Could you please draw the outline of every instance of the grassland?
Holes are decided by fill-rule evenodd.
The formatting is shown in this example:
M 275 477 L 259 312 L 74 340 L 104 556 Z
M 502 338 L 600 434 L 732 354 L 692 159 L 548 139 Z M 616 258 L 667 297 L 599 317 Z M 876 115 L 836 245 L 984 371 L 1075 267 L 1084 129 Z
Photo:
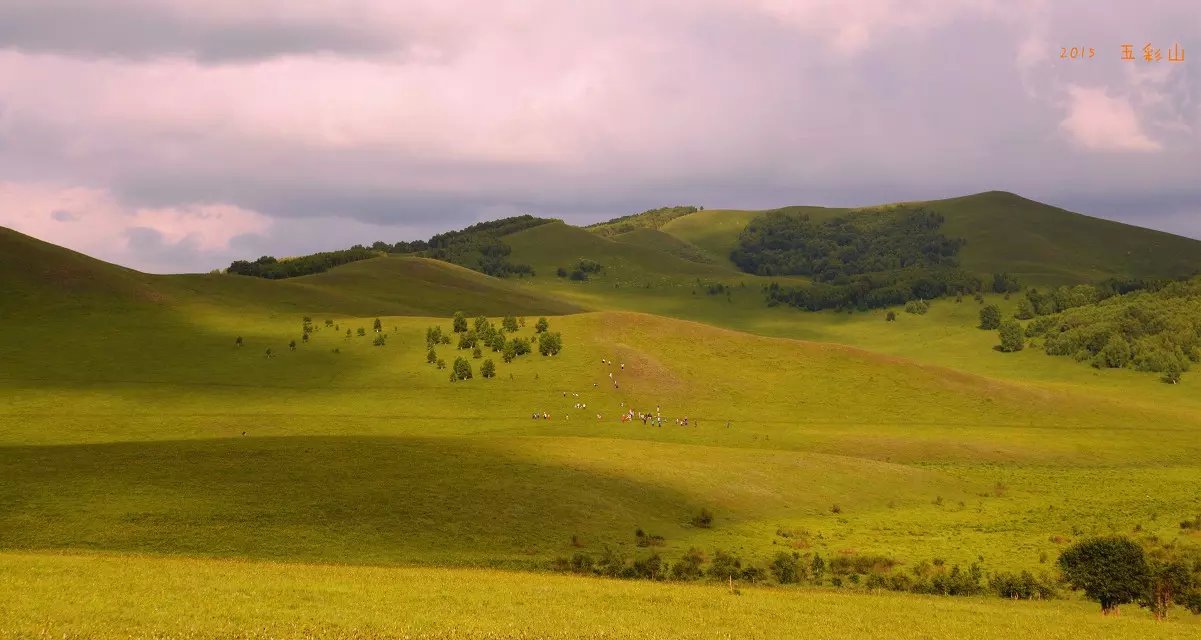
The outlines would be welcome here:
M 1174 386 L 1131 371 L 1100 371 L 1033 352 L 998 354 L 995 333 L 976 330 L 977 303 L 936 300 L 927 316 L 804 312 L 762 305 L 762 279 L 738 273 L 721 259 L 725 212 L 703 211 L 623 241 L 554 223 L 507 236 L 517 259 L 535 265 L 536 278 L 505 282 L 432 261 L 404 258 L 370 259 L 285 283 L 225 275 L 146 276 L 12 234 L 0 232 L 0 313 L 0 636 L 109 636 L 556 637 L 856 636 L 883 633 L 899 637 L 1181 637 L 1198 632 L 1195 619 L 1156 625 L 1132 608 L 1115 621 L 1076 600 L 1030 603 L 754 587 L 736 597 L 715 586 L 615 582 L 547 574 L 554 558 L 609 548 L 634 558 L 636 527 L 665 538 L 659 552 L 674 558 L 691 547 L 728 550 L 757 565 L 781 550 L 837 555 L 882 554 L 899 559 L 902 572 L 923 559 L 1043 573 L 1065 543 L 1093 533 L 1136 532 L 1196 544 L 1176 523 L 1201 512 L 1201 382 L 1192 374 Z M 498 363 L 498 377 L 455 383 L 425 361 L 424 331 L 456 310 L 528 316 L 519 336 L 531 336 L 534 316 L 546 314 L 566 346 L 560 355 Z M 603 262 L 605 271 L 582 284 L 555 277 L 554 269 L 586 257 Z M 662 428 L 616 420 L 627 409 L 662 412 L 669 420 Z M 702 507 L 717 516 L 712 529 L 691 524 Z M 387 345 L 372 346 L 371 322 L 379 316 Z M 312 315 L 317 331 L 301 341 L 301 316 Z M 708 295 L 712 282 L 730 286 L 729 294 Z M 439 356 L 470 355 L 442 345 Z
M 1192 619 L 1157 623 L 1138 615 L 1104 618 L 1084 603 L 1059 601 L 1016 604 L 999 600 L 937 598 L 884 594 L 856 595 L 827 591 L 743 587 L 737 596 L 720 586 L 629 582 L 486 570 L 357 567 L 110 556 L 0 554 L 0 636 L 20 638 L 149 637 L 160 638 L 528 638 L 778 638 L 885 637 L 905 639 L 1015 638 L 1194 638 L 1200 628 Z

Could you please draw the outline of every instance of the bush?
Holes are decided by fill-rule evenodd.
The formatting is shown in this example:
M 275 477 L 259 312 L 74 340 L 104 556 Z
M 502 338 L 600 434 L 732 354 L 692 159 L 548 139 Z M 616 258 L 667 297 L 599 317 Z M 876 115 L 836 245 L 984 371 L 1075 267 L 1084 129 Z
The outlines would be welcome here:
M 895 311 L 889 310 L 886 314 L 886 322 L 894 322 L 897 318 Z
M 671 575 L 674 580 L 692 580 L 699 579 L 703 574 L 702 566 L 704 561 L 704 556 L 702 552 L 695 548 L 691 548 L 681 559 L 672 565 L 671 570 Z
M 799 556 L 795 553 L 779 552 L 772 561 L 769 567 L 769 571 L 779 584 L 793 584 L 798 582 L 802 578 L 799 561 Z
M 995 330 L 999 329 L 1001 321 L 1001 314 L 999 308 L 995 305 L 990 304 L 981 308 L 979 314 L 979 323 L 978 327 L 983 330 Z
M 516 318 L 511 315 L 506 315 L 502 321 L 502 328 L 508 332 L 513 333 L 518 331 L 518 323 Z
M 1000 350 L 1003 352 L 1016 352 L 1024 349 L 1024 333 L 1021 324 L 1015 320 L 1007 320 L 1002 322 L 998 331 L 1000 340 Z
M 436 363 L 438 361 L 437 354 L 432 346 L 427 352 L 427 363 L 430 364 Z
M 440 370 L 446 368 L 446 364 L 444 359 L 438 359 L 436 364 L 436 368 Z
M 473 359 L 478 359 L 482 358 L 482 351 L 478 344 L 473 348 L 472 355 Z
M 543 333 L 547 331 L 549 325 L 547 319 L 544 317 L 540 317 L 535 326 L 535 331 L 538 333 Z
M 358 336 L 362 337 L 366 335 L 366 331 L 365 328 L 361 327 L 359 328 L 358 328 L 356 332 Z
M 1086 539 L 1071 546 L 1060 555 L 1058 562 L 1065 581 L 1075 590 L 1082 590 L 1086 597 L 1099 603 L 1104 613 L 1111 613 L 1118 605 L 1133 602 L 1143 594 L 1148 582 L 1148 567 L 1143 549 L 1127 537 L 1116 536 Z
M 385 346 L 386 342 L 386 334 L 381 333 L 376 335 L 372 342 L 373 346 Z
M 711 528 L 714 519 L 712 513 L 706 509 L 702 508 L 699 514 L 692 519 L 692 524 L 697 527 L 704 528 Z
M 1051 599 L 1057 595 L 1052 579 L 1039 579 L 1028 571 L 1023 571 L 1019 574 L 1003 572 L 994 573 L 988 582 L 989 589 L 999 597 L 1011 599 Z
M 456 311 L 452 318 L 453 330 L 456 333 L 466 332 L 468 327 L 466 318 L 462 311 Z
M 710 578 L 717 580 L 730 580 L 741 577 L 742 571 L 742 564 L 740 559 L 721 550 L 716 550 L 707 573 Z
M 491 378 L 495 376 L 495 365 L 491 359 L 487 359 L 481 364 L 480 371 L 482 378 Z
M 924 300 L 911 300 L 907 302 L 904 308 L 905 312 L 912 314 L 923 315 L 927 313 L 929 309 L 929 303 Z

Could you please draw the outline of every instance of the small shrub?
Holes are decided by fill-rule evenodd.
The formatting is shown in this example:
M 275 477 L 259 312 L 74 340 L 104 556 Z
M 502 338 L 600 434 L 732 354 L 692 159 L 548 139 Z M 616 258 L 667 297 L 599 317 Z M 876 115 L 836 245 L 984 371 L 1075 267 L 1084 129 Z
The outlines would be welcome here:
M 714 519 L 712 513 L 706 509 L 702 508 L 699 514 L 696 515 L 692 520 L 692 524 L 697 527 L 704 528 L 711 528 Z
M 680 580 L 694 580 L 700 578 L 703 574 L 702 566 L 704 561 L 704 554 L 696 548 L 692 548 L 678 561 L 671 566 L 671 575 L 673 579 Z
M 485 359 L 480 368 L 480 373 L 483 378 L 493 378 L 495 375 L 495 365 L 491 359 Z
M 919 299 L 917 300 L 912 300 L 906 303 L 904 310 L 908 313 L 918 315 L 925 315 L 929 310 L 929 303 L 924 300 Z
M 836 514 L 840 514 L 842 513 L 842 509 L 839 504 L 834 504 L 831 508 L 831 513 Z
M 716 580 L 732 580 L 741 577 L 742 571 L 742 561 L 737 557 L 720 550 L 716 550 L 707 572 L 709 577 Z
M 889 310 L 886 314 L 886 322 L 895 322 L 897 317 L 895 311 Z

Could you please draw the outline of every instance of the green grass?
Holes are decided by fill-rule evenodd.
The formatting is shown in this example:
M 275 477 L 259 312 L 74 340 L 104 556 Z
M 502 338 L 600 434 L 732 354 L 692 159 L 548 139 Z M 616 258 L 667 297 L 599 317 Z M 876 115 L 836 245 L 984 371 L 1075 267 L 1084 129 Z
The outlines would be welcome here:
M 938 299 L 927 315 L 813 312 L 763 306 L 762 279 L 738 273 L 721 261 L 724 233 L 709 233 L 731 212 L 707 211 L 674 220 L 663 229 L 692 244 L 660 242 L 660 230 L 614 241 L 555 222 L 506 237 L 517 261 L 534 263 L 537 277 L 505 282 L 434 261 L 382 257 L 283 282 L 217 275 L 147 276 L 0 230 L 0 283 L 6 290 L 0 339 L 0 636 L 297 634 L 297 623 L 317 635 L 404 635 L 454 626 L 461 637 L 629 635 L 706 637 L 725 628 L 742 635 L 817 637 L 903 631 L 914 637 L 1169 637 L 1196 633 L 1195 622 L 1153 625 L 1140 613 L 1106 621 L 1081 602 L 1020 603 L 754 588 L 735 598 L 717 587 L 616 582 L 466 568 L 541 570 L 558 557 L 610 547 L 633 558 L 636 527 L 666 538 L 660 551 L 671 559 L 692 547 L 729 550 L 759 565 L 778 551 L 893 555 L 902 569 L 932 558 L 998 570 L 1046 571 L 1066 541 L 1101 533 L 1153 534 L 1187 544 L 1201 543 L 1176 525 L 1201 510 L 1201 375 L 1171 386 L 1134 371 L 1102 371 L 1036 352 L 996 353 L 996 334 L 975 329 L 979 304 Z M 454 383 L 425 360 L 424 329 L 457 310 L 526 316 L 525 337 L 542 313 L 563 336 L 563 353 L 498 364 L 498 378 Z M 556 278 L 553 269 L 586 257 L 605 264 L 604 273 L 583 284 Z M 616 421 L 625 408 L 662 412 L 670 421 L 660 428 Z M 388 344 L 374 348 L 370 328 L 379 313 Z M 702 507 L 717 516 L 711 530 L 690 524 Z M 302 315 L 311 315 L 318 331 L 300 343 Z M 731 285 L 730 296 L 704 294 L 710 281 Z M 681 250 L 708 252 L 712 263 L 682 258 Z M 445 360 L 465 354 L 440 345 Z M 1008 313 L 1015 302 L 989 297 Z
M 588 638 L 603 637 L 676 638 L 775 638 L 886 637 L 903 639 L 1018 638 L 1194 638 L 1201 628 L 1195 620 L 1178 617 L 1162 624 L 1127 606 L 1120 616 L 1102 617 L 1092 605 L 1074 602 L 1012 602 L 996 599 L 922 597 L 892 594 L 851 594 L 819 590 L 743 587 L 735 596 L 722 586 L 631 582 L 486 570 L 351 567 L 324 565 L 256 563 L 116 556 L 0 554 L 0 636 L 18 638 L 268 638 L 291 637 L 368 638 Z

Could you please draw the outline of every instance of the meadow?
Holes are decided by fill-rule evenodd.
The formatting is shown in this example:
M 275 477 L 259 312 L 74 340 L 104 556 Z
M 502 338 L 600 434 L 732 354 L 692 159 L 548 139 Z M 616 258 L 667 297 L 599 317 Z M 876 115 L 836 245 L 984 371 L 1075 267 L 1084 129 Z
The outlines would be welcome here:
M 704 211 L 609 239 L 555 223 L 506 236 L 536 277 L 501 280 L 422 258 L 381 257 L 282 282 L 224 275 L 146 276 L 13 235 L 0 235 L 0 283 L 5 287 L 0 353 L 0 635 L 15 637 L 280 637 L 591 637 L 602 634 L 659 637 L 829 637 L 893 631 L 896 637 L 1184 637 L 1201 629 L 1189 615 L 1158 624 L 1132 606 L 1110 619 L 1078 599 L 1026 602 L 790 587 L 671 584 L 583 578 L 550 573 L 557 559 L 610 549 L 627 558 L 723 550 L 762 568 L 780 551 L 836 557 L 888 556 L 902 573 L 926 561 L 1050 575 L 1060 550 L 1088 535 L 1119 533 L 1201 544 L 1179 521 L 1201 514 L 1201 382 L 1191 373 L 1177 386 L 1129 370 L 1099 370 L 1030 350 L 1014 354 L 995 352 L 996 333 L 975 328 L 980 304 L 970 298 L 934 300 L 929 313 L 884 321 L 886 311 L 809 313 L 762 304 L 763 278 L 739 273 L 721 257 L 730 236 L 724 212 Z M 558 356 L 525 355 L 508 364 L 487 348 L 479 360 L 449 344 L 435 347 L 439 358 L 467 357 L 476 376 L 456 383 L 426 359 L 425 328 L 449 329 L 453 311 L 522 316 L 524 338 L 543 314 L 565 345 Z M 557 277 L 554 269 L 588 256 L 606 267 L 583 283 Z M 663 426 L 618 420 L 630 409 L 665 416 Z M 663 538 L 654 548 L 638 547 L 638 529 Z M 479 376 L 484 357 L 496 361 L 496 378 Z M 989 294 L 985 300 L 1011 312 L 1016 301 Z M 714 514 L 712 527 L 695 524 L 701 510 Z M 302 341 L 304 316 L 316 329 Z M 373 346 L 378 317 L 384 345 Z

